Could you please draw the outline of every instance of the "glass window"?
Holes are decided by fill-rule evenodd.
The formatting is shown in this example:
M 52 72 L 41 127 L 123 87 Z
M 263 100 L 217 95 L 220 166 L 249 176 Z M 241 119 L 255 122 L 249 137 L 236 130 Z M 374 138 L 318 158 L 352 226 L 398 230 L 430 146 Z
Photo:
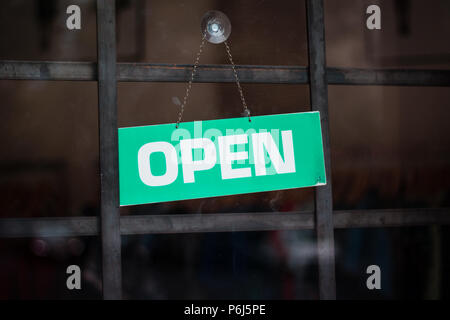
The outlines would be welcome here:
M 101 280 L 100 241 L 98 237 L 69 237 L 65 238 L 55 237 L 42 238 L 34 237 L 23 239 L 0 239 L 0 299 L 94 299 L 101 299 L 102 292 L 101 288 L 102 278 Z M 75 275 L 74 270 L 67 274 L 67 268 L 72 265 L 80 267 L 80 290 L 69 290 L 66 283 L 69 276 Z M 75 285 L 75 279 L 69 283 Z
M 313 210 L 314 195 L 312 187 L 297 189 L 202 199 L 137 206 L 121 207 L 122 214 L 206 213 L 254 212 L 292 211 Z M 120 83 L 118 91 L 118 103 L 119 127 L 137 126 L 176 122 L 178 116 L 179 108 L 177 101 L 182 101 L 186 85 L 185 83 Z M 235 83 L 222 84 L 200 83 L 194 83 L 191 92 L 182 121 L 206 120 L 222 118 L 232 118 L 241 116 L 243 109 Z M 297 112 L 310 111 L 309 100 L 309 85 L 286 85 L 242 84 L 247 103 L 253 115 L 262 115 Z
M 442 226 L 427 227 L 375 228 L 335 230 L 336 252 L 336 265 L 337 299 L 408 299 L 423 300 L 444 299 L 449 296 L 449 279 L 445 271 L 449 264 L 448 249 L 448 227 Z M 369 290 L 366 282 L 376 271 L 367 272 L 367 268 L 374 265 L 379 267 L 379 277 L 380 290 Z M 370 284 L 376 284 L 376 280 L 371 277 Z
M 417 87 L 349 86 L 329 86 L 331 152 L 332 158 L 334 207 L 357 209 L 424 207 L 444 207 L 449 205 L 450 175 L 449 167 L 450 161 L 450 128 L 447 121 L 450 115 L 448 103 L 450 96 L 448 88 Z
M 318 295 L 317 284 L 317 269 L 315 265 L 315 243 L 312 231 L 272 231 L 270 232 L 245 232 L 132 236 L 123 237 L 123 252 L 122 256 L 123 270 L 124 296 L 128 299 L 281 299 L 316 299 Z
M 96 39 L 96 8 L 94 0 L 25 0 L 21 1 L 0 1 L 0 44 L 0 60 L 19 60 L 96 61 L 97 52 Z M 77 5 L 81 11 L 81 29 L 69 30 L 66 25 L 66 20 L 71 16 L 65 12 L 70 5 Z
M 450 43 L 442 40 L 448 38 L 450 31 L 450 22 L 448 18 L 448 12 L 450 12 L 450 2 L 443 0 L 431 3 L 420 0 L 401 0 L 397 1 L 383 0 L 343 0 L 339 1 L 325 0 L 325 25 L 327 60 L 327 65 L 335 67 L 360 68 L 389 68 L 448 69 L 450 65 Z M 366 9 L 371 5 L 379 5 L 381 12 L 381 30 L 369 30 L 366 26 L 366 20 L 370 15 L 366 13 Z

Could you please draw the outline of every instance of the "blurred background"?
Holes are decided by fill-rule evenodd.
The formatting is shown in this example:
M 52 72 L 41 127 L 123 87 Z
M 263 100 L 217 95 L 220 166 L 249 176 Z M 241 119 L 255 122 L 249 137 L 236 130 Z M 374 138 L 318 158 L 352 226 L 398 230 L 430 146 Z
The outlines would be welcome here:
M 334 209 L 429 208 L 450 207 L 450 88 L 443 87 L 343 86 L 329 85 L 329 99 L 333 201 Z M 97 83 L 90 82 L 0 80 L 0 217 L 5 218 L 30 217 L 95 216 L 99 210 Z M 129 299 L 318 299 L 314 231 L 242 232 L 198 234 L 122 236 L 123 296 Z M 117 58 L 119 62 L 134 62 L 192 64 L 201 41 L 200 22 L 205 11 L 222 10 L 232 22 L 230 42 L 235 64 L 308 66 L 305 3 L 301 0 L 220 1 L 216 0 L 117 0 Z M 327 63 L 329 67 L 375 68 L 450 69 L 450 2 L 446 0 L 339 0 L 324 0 Z M 450 298 L 450 280 L 447 271 L 450 265 L 448 226 L 349 229 L 335 230 L 337 299 L 423 299 Z M 50 298 L 79 299 L 101 299 L 100 243 L 96 237 L 0 239 L 0 299 Z M 96 61 L 96 13 L 94 0 L 6 0 L 0 2 L 0 60 L 79 61 Z M 240 212 L 300 211 L 313 210 L 314 193 L 312 188 L 299 189 L 128 207 L 121 209 L 121 214 L 206 214 Z M 129 83 L 118 83 L 119 127 L 175 122 L 186 83 Z M 251 114 L 260 115 L 307 111 L 311 109 L 308 85 L 242 84 Z M 215 119 L 240 116 L 242 108 L 235 84 L 200 84 L 194 83 L 183 121 Z M 228 64 L 224 46 L 207 43 L 200 64 Z M 82 291 L 69 291 L 66 287 L 66 267 L 71 264 L 80 265 L 82 272 Z M 382 271 L 382 290 L 368 291 L 365 285 L 367 265 L 378 264 Z M 382 14 L 382 31 L 366 29 L 366 8 L 372 4 L 380 5 Z M 81 7 L 81 30 L 68 30 L 66 8 L 73 3 Z

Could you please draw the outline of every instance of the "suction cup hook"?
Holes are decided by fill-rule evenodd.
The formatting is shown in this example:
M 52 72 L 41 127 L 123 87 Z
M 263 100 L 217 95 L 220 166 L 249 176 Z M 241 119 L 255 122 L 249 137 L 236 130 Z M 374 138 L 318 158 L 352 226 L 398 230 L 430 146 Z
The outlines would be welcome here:
M 211 43 L 216 44 L 222 43 L 222 42 L 226 41 L 231 33 L 231 25 L 230 21 L 227 16 L 223 12 L 212 10 L 205 13 L 202 19 L 201 25 L 202 33 L 206 31 L 206 40 Z

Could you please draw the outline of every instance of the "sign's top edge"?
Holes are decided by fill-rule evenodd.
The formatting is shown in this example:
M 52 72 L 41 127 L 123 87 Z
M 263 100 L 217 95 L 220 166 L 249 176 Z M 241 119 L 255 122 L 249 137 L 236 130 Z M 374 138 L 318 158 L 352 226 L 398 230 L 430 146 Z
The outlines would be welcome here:
M 268 117 L 284 115 L 303 114 L 320 114 L 320 112 L 318 111 L 307 111 L 305 112 L 294 112 L 290 113 L 274 114 L 265 115 L 251 116 L 251 120 L 252 119 L 260 117 Z M 188 122 L 180 122 L 179 127 L 184 124 L 188 124 L 198 122 L 208 121 L 209 122 L 218 121 L 229 120 L 246 119 L 249 117 L 245 116 L 241 116 L 243 117 L 228 118 L 224 118 L 207 120 L 196 120 Z M 174 122 L 172 123 L 166 123 L 154 124 L 137 126 L 125 127 L 118 128 L 119 130 L 126 129 L 145 127 L 156 126 L 167 125 L 171 125 L 175 126 L 177 124 Z

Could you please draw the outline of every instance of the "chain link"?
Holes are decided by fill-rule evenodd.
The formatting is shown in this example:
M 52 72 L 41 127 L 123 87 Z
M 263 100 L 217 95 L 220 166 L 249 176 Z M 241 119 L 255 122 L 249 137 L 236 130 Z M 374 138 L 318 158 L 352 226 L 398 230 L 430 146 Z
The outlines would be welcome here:
M 188 98 L 191 90 L 194 77 L 198 67 L 201 54 L 202 54 L 206 39 L 206 28 L 203 34 L 202 39 L 192 70 L 190 79 L 186 87 L 186 89 L 182 104 L 181 104 L 177 122 L 175 127 L 178 128 L 181 121 Z M 224 43 L 229 60 L 232 66 L 233 73 L 235 78 L 238 89 L 243 107 L 245 116 L 248 116 L 249 122 L 251 122 L 250 111 L 247 106 L 239 79 L 228 43 L 225 41 Z

